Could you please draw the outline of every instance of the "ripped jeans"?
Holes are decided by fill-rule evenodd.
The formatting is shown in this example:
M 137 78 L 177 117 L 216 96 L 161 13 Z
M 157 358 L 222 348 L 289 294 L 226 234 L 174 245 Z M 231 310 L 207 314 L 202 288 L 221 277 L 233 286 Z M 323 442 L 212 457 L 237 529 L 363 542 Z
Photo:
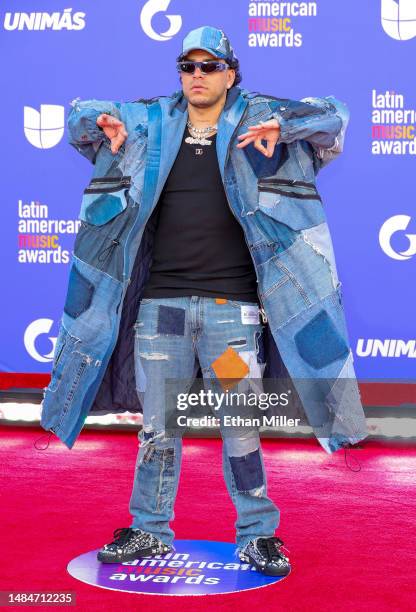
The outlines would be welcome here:
M 192 296 L 168 298 L 145 298 L 141 300 L 135 328 L 135 368 L 137 392 L 143 399 L 143 426 L 138 435 L 140 443 L 136 462 L 133 488 L 129 507 L 133 520 L 130 526 L 153 534 L 166 544 L 171 545 L 175 534 L 168 524 L 174 517 L 174 506 L 181 468 L 182 436 L 166 433 L 167 411 L 172 410 L 181 415 L 176 406 L 167 408 L 165 388 L 168 379 L 180 380 L 181 392 L 188 393 L 196 376 L 199 362 L 204 385 L 217 385 L 216 392 L 225 390 L 219 386 L 219 379 L 233 379 L 245 383 L 248 378 L 260 381 L 264 370 L 263 326 L 259 318 L 257 304 L 211 297 Z M 228 491 L 238 515 L 235 523 L 237 552 L 253 538 L 273 536 L 279 523 L 280 511 L 267 495 L 267 485 L 258 427 L 226 428 L 221 425 L 223 474 Z

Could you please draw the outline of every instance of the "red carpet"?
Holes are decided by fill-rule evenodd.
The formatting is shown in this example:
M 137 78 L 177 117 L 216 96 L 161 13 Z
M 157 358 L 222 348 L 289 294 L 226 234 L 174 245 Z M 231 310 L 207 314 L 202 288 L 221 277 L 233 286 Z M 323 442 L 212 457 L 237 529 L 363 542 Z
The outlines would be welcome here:
M 416 447 L 365 442 L 362 449 L 349 452 L 361 463 L 361 472 L 352 472 L 345 466 L 343 450 L 329 457 L 315 441 L 263 440 L 263 448 L 268 476 L 269 494 L 282 511 L 279 533 L 289 551 L 293 569 L 288 579 L 270 587 L 234 594 L 191 598 L 159 596 L 152 603 L 149 595 L 135 595 L 96 588 L 73 579 L 65 570 L 69 560 L 112 539 L 113 529 L 131 524 L 128 507 L 138 440 L 134 432 L 83 431 L 71 452 L 54 436 L 47 450 L 38 452 L 32 444 L 45 432 L 34 428 L 7 427 L 0 430 L 1 466 L 2 570 L 0 576 L 0 590 L 51 591 L 76 591 L 77 610 L 138 610 L 155 605 L 158 611 L 181 609 L 197 611 L 215 607 L 220 610 L 269 610 L 310 611 L 330 609 L 338 612 L 356 610 L 414 610 L 415 533 Z M 173 525 L 177 539 L 204 539 L 234 542 L 235 513 L 221 476 L 221 441 L 186 439 L 184 443 L 183 466 Z

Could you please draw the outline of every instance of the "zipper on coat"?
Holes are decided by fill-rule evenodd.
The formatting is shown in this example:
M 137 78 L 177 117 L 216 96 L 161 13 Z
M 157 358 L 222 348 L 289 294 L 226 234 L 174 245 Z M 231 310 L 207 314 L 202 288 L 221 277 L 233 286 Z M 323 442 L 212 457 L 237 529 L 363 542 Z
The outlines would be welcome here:
M 124 176 L 120 177 L 96 178 L 91 180 L 89 186 L 82 192 L 85 194 L 90 194 L 111 193 L 119 190 L 125 187 L 130 187 L 131 183 L 131 176 Z M 102 186 L 104 185 L 109 185 L 106 187 Z
M 128 188 L 130 185 L 130 183 L 119 183 L 118 185 L 110 187 L 90 187 L 86 188 L 83 192 L 85 194 L 92 194 L 111 193 L 119 191 L 124 188 Z
M 271 178 L 263 177 L 258 179 L 258 184 L 282 185 L 294 186 L 298 186 L 307 188 L 317 191 L 316 186 L 313 182 L 310 182 L 293 179 L 287 179 Z
M 66 341 L 65 339 L 61 347 L 60 348 L 59 352 L 56 358 L 55 364 L 55 368 L 53 369 L 56 369 L 58 365 L 60 359 L 63 351 L 65 347 L 67 339 Z
M 121 177 L 101 177 L 93 178 L 90 180 L 90 184 L 95 183 L 108 183 L 129 182 L 129 184 L 131 180 L 131 176 L 123 176 Z
M 289 197 L 301 199 L 316 200 L 322 201 L 321 200 L 320 196 L 315 193 L 311 194 L 307 193 L 300 193 L 286 190 L 273 187 L 269 185 L 259 185 L 259 190 L 265 192 L 270 192 Z

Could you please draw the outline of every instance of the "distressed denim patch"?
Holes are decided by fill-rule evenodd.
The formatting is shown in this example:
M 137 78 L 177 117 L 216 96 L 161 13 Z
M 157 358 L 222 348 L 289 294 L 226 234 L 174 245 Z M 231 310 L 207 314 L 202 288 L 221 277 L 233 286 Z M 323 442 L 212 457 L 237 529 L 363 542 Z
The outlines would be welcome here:
M 177 335 L 183 336 L 185 327 L 185 311 L 183 308 L 171 307 L 172 306 L 158 305 L 158 314 L 157 333 Z
M 246 455 L 238 457 L 229 457 L 232 470 L 236 485 L 238 491 L 248 491 L 252 489 L 260 487 L 264 484 L 262 468 L 259 449 L 256 450 Z
M 75 319 L 88 309 L 91 303 L 94 291 L 94 286 L 78 269 L 73 263 L 72 265 L 68 282 L 68 287 L 66 299 L 64 307 L 64 312 Z
M 126 201 L 123 193 L 123 199 L 117 195 L 108 193 L 104 193 L 99 196 L 95 196 L 85 209 L 85 220 L 90 223 L 96 225 L 103 225 L 111 220 L 126 208 Z
M 165 467 L 169 467 L 173 464 L 174 452 L 174 448 L 172 447 L 160 448 L 155 444 L 147 447 L 145 452 L 149 452 L 149 449 L 154 451 L 150 453 L 150 457 L 154 461 L 158 461 L 162 464 L 167 458 L 169 465 L 165 464 Z
M 322 310 L 295 335 L 295 342 L 300 355 L 308 363 L 316 369 L 320 369 L 338 359 L 347 357 L 349 353 L 349 349 L 345 341 L 336 328 L 332 320 L 326 310 Z
M 259 178 L 274 175 L 283 161 L 288 157 L 287 152 L 287 147 L 280 144 L 276 145 L 272 157 L 268 158 L 265 158 L 264 154 L 259 151 L 255 148 L 253 143 L 249 143 L 243 150 L 257 178 Z

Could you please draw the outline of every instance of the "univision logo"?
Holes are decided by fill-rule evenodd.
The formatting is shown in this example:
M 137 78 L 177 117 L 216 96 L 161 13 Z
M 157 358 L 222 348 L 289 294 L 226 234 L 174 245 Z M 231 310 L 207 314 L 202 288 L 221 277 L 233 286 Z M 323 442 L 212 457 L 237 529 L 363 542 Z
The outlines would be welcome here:
M 28 106 L 24 106 L 24 132 L 27 139 L 35 148 L 46 149 L 51 148 L 58 144 L 62 138 L 64 133 L 64 107 L 59 105 L 54 105 L 40 104 L 40 112 L 33 108 Z
M 416 358 L 416 340 L 386 339 L 366 339 L 360 338 L 357 342 L 356 354 L 360 357 L 392 357 L 397 358 L 401 357 Z
M 409 40 L 416 36 L 416 0 L 381 0 L 381 22 L 384 30 L 391 38 L 398 40 Z
M 13 13 L 9 12 L 5 14 L 4 23 L 4 30 L 11 30 L 82 30 L 85 26 L 85 18 L 86 14 L 82 12 L 77 12 L 72 15 L 72 8 L 67 8 L 62 13 L 56 12 L 50 14 L 45 12 L 35 12 L 27 13 L 19 12 Z

